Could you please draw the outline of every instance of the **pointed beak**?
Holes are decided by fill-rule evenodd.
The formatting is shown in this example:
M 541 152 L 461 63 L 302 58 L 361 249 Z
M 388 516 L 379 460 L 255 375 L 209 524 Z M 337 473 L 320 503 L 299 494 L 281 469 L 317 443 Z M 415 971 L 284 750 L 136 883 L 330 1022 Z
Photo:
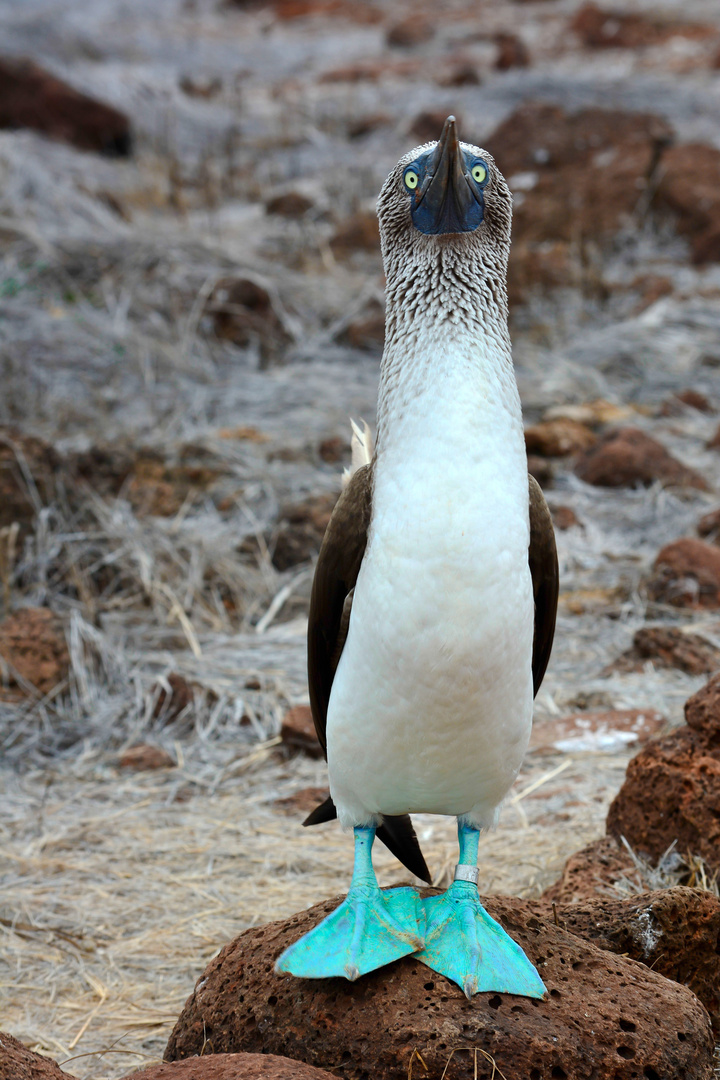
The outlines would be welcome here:
M 464 156 L 459 144 L 455 116 L 449 116 L 445 122 L 441 136 L 428 165 L 427 175 L 416 198 L 412 214 L 413 222 L 421 232 L 429 234 L 460 233 L 475 230 L 482 220 L 482 195 L 479 200 L 465 175 Z

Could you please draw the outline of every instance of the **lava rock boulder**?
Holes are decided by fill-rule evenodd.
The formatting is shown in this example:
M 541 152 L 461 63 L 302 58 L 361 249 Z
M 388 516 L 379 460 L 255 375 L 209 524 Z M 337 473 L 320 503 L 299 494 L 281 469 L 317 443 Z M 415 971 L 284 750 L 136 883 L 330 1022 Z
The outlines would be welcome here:
M 717 943 L 720 937 L 720 900 L 708 891 L 678 886 L 625 897 L 594 896 L 577 903 L 555 905 L 554 916 L 563 928 L 605 950 L 637 960 L 654 971 L 691 989 L 707 1009 L 715 1032 L 720 1031 L 720 958 L 717 951 Z M 540 917 L 546 917 L 548 902 L 544 899 L 530 902 Z
M 628 487 L 647 486 L 659 480 L 663 485 L 695 488 L 706 491 L 709 485 L 700 474 L 680 462 L 669 453 L 662 444 L 637 428 L 626 427 L 608 433 L 598 443 L 583 454 L 576 464 L 575 473 L 582 480 L 594 486 L 623 488 Z
M 56 480 L 60 459 L 54 448 L 44 440 L 24 433 L 14 427 L 1 425 L 0 430 L 0 530 L 17 525 L 20 540 L 33 528 L 39 509 L 32 495 L 36 492 L 42 504 L 46 504 L 54 498 Z M 28 475 L 33 479 L 29 483 Z
M 83 150 L 94 151 L 113 156 L 129 156 L 132 148 L 132 137 L 128 118 L 121 112 L 78 91 L 30 59 L 5 57 L 0 60 L 0 128 L 29 128 Z
M 70 667 L 70 658 L 61 620 L 49 608 L 22 608 L 10 615 L 0 623 L 0 699 L 8 696 L 12 699 L 21 694 L 48 693 L 67 678 Z
M 720 870 L 720 675 L 716 675 L 697 693 L 686 702 L 685 713 L 687 724 L 664 737 L 650 742 L 630 761 L 624 783 L 609 809 L 607 820 L 607 832 L 617 838 L 624 837 L 635 851 L 656 862 L 675 841 L 680 853 L 691 853 L 703 858 L 712 870 Z
M 698 535 L 720 546 L 720 506 L 704 515 L 699 521 L 697 527 Z
M 528 454 L 535 454 L 545 457 L 561 457 L 587 450 L 597 442 L 597 437 L 586 425 L 574 420 L 565 418 L 557 418 L 540 422 L 525 429 L 525 441 Z
M 123 1080 L 331 1080 L 335 1074 L 280 1056 L 269 1054 L 240 1053 L 236 1054 L 208 1054 L 170 1063 L 165 1062 L 142 1069 L 127 1076 Z
M 617 884 L 627 879 L 634 880 L 636 867 L 627 848 L 613 836 L 609 835 L 595 840 L 570 856 L 564 865 L 561 877 L 543 892 L 541 900 L 564 905 L 580 903 L 601 895 L 614 895 Z M 638 891 L 642 891 L 642 883 L 637 881 Z
M 266 367 L 282 358 L 292 339 L 284 318 L 279 300 L 271 287 L 252 277 L 227 277 L 218 281 L 204 311 L 213 315 L 214 331 L 217 337 L 244 348 L 254 343 L 258 347 L 261 367 Z
M 164 1056 L 169 1062 L 197 1054 L 246 1052 L 282 1054 L 319 1067 L 329 1067 L 348 1080 L 369 1076 L 392 1080 L 405 1080 L 419 1054 L 430 1076 L 440 1076 L 451 1058 L 453 1077 L 490 1076 L 496 1068 L 514 1080 L 601 1080 L 625 1076 L 711 1078 L 713 1045 L 708 1014 L 691 991 L 633 960 L 604 951 L 534 913 L 530 904 L 517 898 L 493 897 L 482 900 L 537 966 L 549 991 L 544 1002 L 496 993 L 480 993 L 469 1002 L 458 987 L 409 956 L 351 984 L 342 979 L 301 980 L 274 973 L 274 962 L 282 950 L 337 906 L 341 898 L 326 901 L 288 919 L 248 930 L 225 947 L 204 971 L 174 1028 Z
M 337 493 L 323 493 L 307 497 L 303 502 L 282 507 L 280 514 L 280 519 L 274 538 L 270 543 L 273 564 L 278 570 L 283 571 L 314 558 L 319 550 L 337 498 Z
M 708 674 L 720 668 L 720 649 L 698 634 L 687 632 L 681 627 L 657 625 L 641 627 L 634 635 L 632 647 L 610 666 L 610 670 L 631 671 L 641 671 L 649 659 L 656 668 L 675 668 L 692 675 Z
M 683 537 L 664 546 L 658 554 L 647 582 L 648 593 L 653 600 L 679 607 L 720 609 L 720 547 L 692 537 Z
M 286 713 L 283 719 L 280 733 L 283 744 L 290 749 L 298 749 L 310 757 L 315 758 L 323 758 L 323 751 L 318 741 L 311 710 L 309 706 L 300 705 L 290 708 Z
M 530 101 L 521 105 L 483 142 L 519 197 L 513 211 L 513 240 L 508 279 L 510 304 L 524 301 L 533 293 L 559 287 L 579 287 L 592 291 L 598 285 L 580 265 L 579 251 L 591 245 L 602 250 L 622 229 L 633 223 L 639 201 L 646 197 L 658 156 L 672 136 L 671 128 L 658 116 L 611 109 L 588 108 L 567 112 L 555 104 Z M 601 169 L 596 165 L 601 156 L 605 163 Z M 436 138 L 437 127 L 428 138 Z
M 571 23 L 570 27 L 586 48 L 597 49 L 614 48 L 635 49 L 662 44 L 674 38 L 683 38 L 699 40 L 713 34 L 713 28 L 707 25 L 655 17 L 639 12 L 629 12 L 615 9 L 609 10 L 598 7 L 595 3 L 589 2 L 578 9 Z
M 17 1039 L 6 1033 L 0 1031 L 0 1080 L 73 1080 L 70 1074 L 64 1071 L 52 1060 L 30 1050 Z

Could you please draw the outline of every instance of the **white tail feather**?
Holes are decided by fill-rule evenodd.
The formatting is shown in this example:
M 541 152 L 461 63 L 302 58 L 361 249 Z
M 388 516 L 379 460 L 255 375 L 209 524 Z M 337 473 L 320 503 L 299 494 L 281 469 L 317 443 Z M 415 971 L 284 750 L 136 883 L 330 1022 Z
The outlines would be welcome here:
M 344 469 L 342 479 L 342 489 L 346 487 L 354 473 L 363 466 L 371 462 L 374 451 L 373 440 L 370 428 L 366 421 L 361 420 L 362 429 L 351 417 L 350 421 L 352 430 L 351 445 L 351 467 Z

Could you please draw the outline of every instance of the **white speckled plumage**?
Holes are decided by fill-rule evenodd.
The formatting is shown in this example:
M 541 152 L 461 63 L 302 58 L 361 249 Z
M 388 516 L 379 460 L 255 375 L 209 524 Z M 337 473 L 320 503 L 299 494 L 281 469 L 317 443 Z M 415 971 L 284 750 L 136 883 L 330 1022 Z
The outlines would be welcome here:
M 519 769 L 529 737 L 532 709 L 533 594 L 528 559 L 528 482 L 520 404 L 513 371 L 507 324 L 506 277 L 511 211 L 508 187 L 487 152 L 461 144 L 490 163 L 490 180 L 485 192 L 485 219 L 476 232 L 427 236 L 414 229 L 402 180 L 403 168 L 426 148 L 415 149 L 401 160 L 384 185 L 378 205 L 387 282 L 387 329 L 379 399 L 372 511 L 367 547 L 355 588 L 348 635 L 333 684 L 327 715 L 328 758 L 331 794 L 343 826 L 376 824 L 380 816 L 419 812 L 465 816 L 474 827 L 490 827 Z

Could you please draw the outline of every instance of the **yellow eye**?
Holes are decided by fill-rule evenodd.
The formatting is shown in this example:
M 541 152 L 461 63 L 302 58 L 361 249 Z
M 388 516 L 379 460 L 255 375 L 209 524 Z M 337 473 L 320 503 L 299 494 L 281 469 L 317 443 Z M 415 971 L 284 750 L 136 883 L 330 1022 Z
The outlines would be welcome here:
M 488 176 L 487 169 L 484 165 L 477 163 L 472 167 L 471 174 L 473 179 L 478 183 L 483 183 Z
M 404 176 L 404 181 L 407 188 L 414 191 L 418 186 L 419 180 L 418 174 L 412 170 L 408 170 Z

